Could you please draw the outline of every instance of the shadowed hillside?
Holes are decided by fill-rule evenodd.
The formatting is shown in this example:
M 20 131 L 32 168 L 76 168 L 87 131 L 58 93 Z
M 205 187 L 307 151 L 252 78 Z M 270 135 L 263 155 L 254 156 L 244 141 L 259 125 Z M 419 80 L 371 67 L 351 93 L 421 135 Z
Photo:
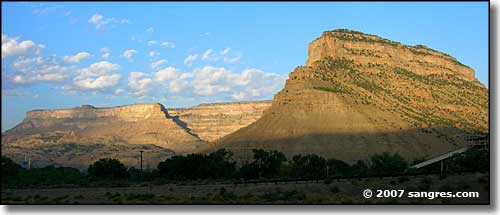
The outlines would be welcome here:
M 399 152 L 407 158 L 427 157 L 440 154 L 464 146 L 468 135 L 488 132 L 488 90 L 474 76 L 474 71 L 450 56 L 421 45 L 409 46 L 372 35 L 343 29 L 325 32 L 309 45 L 309 57 L 306 66 L 297 67 L 289 76 L 284 89 L 275 95 L 272 106 L 258 121 L 214 143 L 208 151 L 219 148 L 226 148 L 234 151 L 242 157 L 248 156 L 252 148 L 278 149 L 289 156 L 295 154 L 307 152 L 352 161 L 365 158 L 371 154 L 384 151 Z

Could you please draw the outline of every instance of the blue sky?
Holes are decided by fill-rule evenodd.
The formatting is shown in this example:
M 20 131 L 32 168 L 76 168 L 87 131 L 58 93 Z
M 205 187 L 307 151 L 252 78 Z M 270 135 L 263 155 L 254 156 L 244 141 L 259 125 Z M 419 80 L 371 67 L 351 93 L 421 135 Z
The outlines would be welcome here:
M 159 102 L 168 107 L 185 107 L 207 102 L 272 99 L 273 95 L 282 88 L 288 75 L 296 66 L 305 65 L 308 43 L 320 36 L 323 31 L 344 28 L 356 30 L 412 45 L 422 44 L 451 55 L 474 69 L 479 80 L 486 85 L 488 81 L 488 2 L 471 2 L 423 3 L 413 2 L 379 3 L 356 2 L 272 3 L 228 3 L 104 2 L 48 3 L 2 2 L 2 131 L 14 126 L 22 120 L 27 110 L 40 109 L 68 108 L 85 104 L 97 106 L 110 106 L 148 102 Z

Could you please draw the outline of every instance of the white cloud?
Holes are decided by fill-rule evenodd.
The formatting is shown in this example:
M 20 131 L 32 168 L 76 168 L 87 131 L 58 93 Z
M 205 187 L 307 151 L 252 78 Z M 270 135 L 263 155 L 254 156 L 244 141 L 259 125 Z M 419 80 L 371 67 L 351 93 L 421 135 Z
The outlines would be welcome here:
M 154 33 L 155 29 L 153 27 L 149 27 L 149 28 L 145 30 L 149 33 Z
M 79 76 L 76 78 L 82 79 L 90 77 L 94 77 L 108 74 L 119 69 L 120 69 L 120 65 L 111 63 L 107 61 L 99 61 L 101 62 L 94 63 L 89 66 L 89 67 L 78 70 Z
M 267 96 L 272 95 L 282 88 L 286 79 L 286 75 L 284 75 L 273 73 L 267 73 L 261 70 L 255 69 L 246 69 L 239 76 L 238 75 L 234 81 L 236 85 L 236 90 L 232 91 L 231 97 L 237 100 L 244 100 L 256 98 L 262 98 Z
M 203 55 L 201 59 L 204 61 L 210 60 L 211 61 L 217 61 L 221 58 L 219 57 L 223 57 L 224 62 L 229 63 L 233 63 L 239 61 L 241 57 L 240 55 L 233 57 L 229 57 L 228 55 L 231 49 L 230 48 L 226 48 L 221 51 L 220 52 L 220 56 L 218 56 L 216 52 L 214 50 L 210 49 L 206 50 Z
M 146 73 L 140 72 L 131 72 L 129 78 L 128 86 L 131 94 L 132 94 L 139 97 L 145 97 L 149 95 L 155 88 L 154 85 L 155 85 L 153 80 Z
M 48 58 L 36 57 L 34 58 L 20 57 L 13 62 L 12 67 L 11 81 L 15 84 L 25 84 L 41 82 L 61 82 L 65 80 L 69 77 L 72 67 L 63 66 L 58 63 L 55 58 Z
M 122 53 L 121 57 L 122 56 L 126 58 L 131 62 L 133 62 L 132 56 L 137 53 L 137 51 L 133 49 L 129 49 L 131 50 L 126 50 Z
M 55 12 L 56 10 L 63 9 L 64 7 L 60 5 L 53 6 L 49 6 L 41 5 L 42 4 L 38 5 L 32 6 L 33 10 L 32 9 L 33 14 L 37 15 L 38 16 L 47 15 L 52 12 Z
M 166 61 L 168 60 L 162 59 L 151 63 L 151 67 L 152 69 L 156 69 L 159 68 L 160 65 L 168 62 Z
M 274 73 L 267 73 L 261 70 L 255 69 L 247 69 L 240 73 L 234 72 L 222 67 L 216 67 L 206 66 L 202 68 L 196 69 L 191 73 L 183 73 L 177 76 L 177 78 L 171 80 L 169 84 L 169 93 L 181 93 L 188 94 L 187 97 L 191 93 L 197 96 L 209 97 L 226 96 L 232 99 L 239 100 L 261 98 L 268 98 L 282 88 L 286 79 L 286 75 L 282 75 Z
M 74 83 L 77 86 L 85 90 L 95 90 L 113 87 L 117 85 L 121 79 L 121 75 L 117 74 L 112 74 L 110 75 L 104 75 L 94 78 L 88 78 L 79 80 L 75 80 Z
M 186 79 L 194 77 L 192 73 L 183 73 L 177 78 L 169 83 L 169 87 L 168 88 L 170 93 L 179 93 L 183 91 L 188 88 L 189 88 L 189 81 Z
M 118 90 L 117 88 L 114 92 L 115 95 L 119 95 L 125 92 L 125 90 L 120 88 Z
M 171 80 L 175 78 L 177 74 L 177 69 L 173 67 L 169 67 L 162 69 L 155 73 L 155 80 L 158 81 L 163 82 L 161 81 Z
M 156 45 L 158 42 L 154 40 L 151 40 L 147 41 L 148 46 Z
M 191 66 L 193 62 L 197 59 L 197 55 L 188 55 L 184 60 L 184 64 L 187 65 Z
M 102 53 L 102 58 L 105 59 L 109 59 L 110 55 L 110 53 L 104 53 L 103 55 Z
M 148 46 L 158 45 L 169 48 L 175 48 L 175 44 L 171 42 L 163 41 L 150 40 L 148 41 L 147 42 Z
M 106 61 L 101 61 L 90 65 L 89 67 L 78 70 L 79 75 L 73 79 L 74 85 L 83 90 L 96 90 L 114 87 L 118 84 L 122 76 L 118 74 L 112 74 L 113 71 L 120 69 L 120 65 L 111 63 Z
M 89 17 L 88 23 L 95 25 L 95 26 L 97 30 L 101 30 L 104 29 L 105 26 L 111 24 L 126 24 L 130 22 L 126 19 L 107 18 L 106 19 L 103 15 L 96 13 L 90 19 Z
M 171 42 L 162 42 L 161 41 L 160 46 L 163 46 L 169 48 L 175 48 L 175 44 Z
M 142 72 L 130 72 L 128 79 L 127 88 L 110 88 L 116 86 L 120 80 L 119 74 L 111 74 L 120 67 L 119 66 L 108 62 L 99 62 L 79 71 L 82 77 L 81 80 L 75 78 L 75 85 L 81 89 L 88 90 L 112 89 L 111 93 L 115 95 L 120 95 L 124 93 L 142 99 L 146 98 L 152 100 L 166 97 L 176 99 L 213 101 L 220 100 L 245 100 L 268 99 L 283 87 L 287 76 L 274 73 L 270 73 L 257 69 L 247 69 L 240 72 L 235 72 L 222 67 L 217 67 L 207 66 L 195 69 L 189 72 L 180 72 L 177 68 L 169 67 L 153 72 L 148 73 Z
M 68 62 L 69 63 L 78 63 L 82 60 L 87 58 L 91 56 L 90 53 L 86 52 L 80 52 L 75 55 L 71 56 L 65 56 L 63 57 L 64 61 Z
M 233 63 L 239 61 L 241 58 L 241 56 L 237 56 L 232 58 L 224 57 L 224 62 L 231 63 Z
M 221 50 L 221 55 L 225 55 L 228 54 L 229 50 L 230 52 L 230 48 L 225 48 L 222 52 Z
M 104 47 L 99 50 L 103 53 L 102 56 L 103 59 L 109 59 L 111 50 L 109 48 L 105 47 Z
M 103 21 L 104 17 L 103 15 L 99 14 L 94 14 L 88 21 L 89 23 L 96 24 L 96 25 Z
M 149 54 L 150 57 L 154 57 L 160 55 L 160 53 L 155 51 L 150 51 Z
M 206 50 L 201 59 L 204 61 L 211 59 L 215 59 L 215 55 L 213 50 L 211 49 L 207 49 L 209 50 Z
M 34 54 L 38 55 L 45 46 L 46 45 L 41 44 L 37 44 L 31 40 L 26 40 L 19 42 L 18 43 L 18 38 L 7 37 L 9 36 L 2 34 L 2 59 L 7 57 L 23 55 L 30 55 Z

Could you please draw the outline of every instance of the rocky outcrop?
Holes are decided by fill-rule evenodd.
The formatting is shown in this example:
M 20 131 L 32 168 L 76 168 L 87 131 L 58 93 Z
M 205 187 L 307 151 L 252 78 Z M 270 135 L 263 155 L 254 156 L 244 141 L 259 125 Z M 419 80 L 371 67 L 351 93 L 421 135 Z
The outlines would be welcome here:
M 138 166 L 138 156 L 141 149 L 148 158 L 148 163 L 154 168 L 159 162 L 172 155 L 193 152 L 205 145 L 207 141 L 216 140 L 256 121 L 271 106 L 271 101 L 258 101 L 256 102 L 236 102 L 203 104 L 190 108 L 174 108 L 167 110 L 160 104 L 137 104 L 107 108 L 98 108 L 88 105 L 68 109 L 52 110 L 34 110 L 27 113 L 25 118 L 20 124 L 6 132 L 2 137 L 2 154 L 7 155 L 18 161 L 23 160 L 25 155 L 32 159 L 34 166 L 42 166 L 51 164 L 84 168 L 100 158 L 114 157 L 119 159 L 127 165 Z
M 267 110 L 271 105 L 271 101 L 259 101 L 255 102 L 234 102 L 220 103 L 202 104 L 189 108 L 176 108 L 168 109 L 168 111 L 173 117 L 178 119 L 182 123 L 193 133 L 197 135 L 200 139 L 211 142 L 236 131 L 241 128 L 246 126 L 254 122 L 261 117 L 265 110 Z
M 287 156 L 312 153 L 344 160 L 350 162 L 360 159 L 365 159 L 374 153 L 397 152 L 409 160 L 437 155 L 464 146 L 469 135 L 488 132 L 488 90 L 475 78 L 473 70 L 462 64 L 452 57 L 423 46 L 408 46 L 375 36 L 348 30 L 336 30 L 327 32 L 309 45 L 309 56 L 306 66 L 298 67 L 290 74 L 283 90 L 275 95 L 271 108 L 256 122 L 210 145 L 209 151 L 221 148 L 226 148 L 232 151 L 241 159 L 251 158 L 251 150 L 255 148 L 271 149 L 283 151 Z
M 23 122 L 5 133 L 2 137 L 2 151 L 7 153 L 20 155 L 24 154 L 33 155 L 38 153 L 32 149 L 42 149 L 49 154 L 54 153 L 58 154 L 59 160 L 71 158 L 77 160 L 90 155 L 80 154 L 80 156 L 67 154 L 68 157 L 61 155 L 62 152 L 50 151 L 49 147 L 55 149 L 64 145 L 84 145 L 88 148 L 92 146 L 105 145 L 104 149 L 112 150 L 92 154 L 96 156 L 100 155 L 108 157 L 122 155 L 129 153 L 137 154 L 137 152 L 115 152 L 110 145 L 121 145 L 121 148 L 129 148 L 142 145 L 147 148 L 163 148 L 159 151 L 181 154 L 193 151 L 206 143 L 196 136 L 188 132 L 187 128 L 175 121 L 161 104 L 136 104 L 125 106 L 106 108 L 97 108 L 87 105 L 70 109 L 52 110 L 36 110 L 28 112 Z M 50 159 L 57 159 L 54 157 L 45 157 L 46 161 Z M 91 163 L 92 159 L 83 164 Z M 119 158 L 126 159 L 123 156 Z
M 361 64 L 381 64 L 390 67 L 397 67 L 412 71 L 417 74 L 424 75 L 433 75 L 449 74 L 471 81 L 475 80 L 474 71 L 469 67 L 461 63 L 453 57 L 447 54 L 432 49 L 422 45 L 409 46 L 373 35 L 365 34 L 360 32 L 349 30 L 337 30 L 333 31 L 327 31 L 323 33 L 321 37 L 310 43 L 308 51 L 308 58 L 305 66 L 313 66 L 314 63 L 322 60 L 326 57 L 352 59 Z

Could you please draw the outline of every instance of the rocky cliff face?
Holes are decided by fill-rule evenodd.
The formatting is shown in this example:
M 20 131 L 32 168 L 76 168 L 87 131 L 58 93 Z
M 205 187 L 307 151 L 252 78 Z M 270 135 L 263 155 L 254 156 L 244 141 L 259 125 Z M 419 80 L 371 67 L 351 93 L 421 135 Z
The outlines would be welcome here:
M 250 158 L 252 148 L 274 149 L 282 151 L 289 155 L 313 153 L 348 161 L 368 158 L 371 154 L 385 152 L 398 152 L 409 160 L 437 155 L 464 146 L 469 135 L 488 132 L 488 91 L 480 82 L 475 79 L 473 70 L 462 64 L 452 57 L 423 46 L 408 46 L 375 36 L 347 30 L 328 31 L 309 45 L 309 56 L 306 66 L 296 68 L 289 76 L 284 89 L 275 95 L 271 108 L 256 122 L 216 142 L 208 151 L 220 148 L 226 148 L 231 150 L 242 159 Z
M 442 75 L 447 74 L 455 76 L 471 81 L 475 81 L 474 72 L 470 67 L 464 65 L 452 56 L 437 51 L 422 45 L 410 46 L 376 36 L 348 30 L 325 31 L 321 37 L 310 43 L 308 51 L 308 58 L 306 66 L 313 66 L 314 63 L 322 60 L 326 57 L 355 59 L 356 63 L 367 64 L 384 64 L 390 67 L 397 67 L 412 71 L 417 74 L 424 75 Z
M 181 122 L 185 123 L 186 127 L 193 133 L 197 135 L 200 139 L 211 142 L 236 131 L 241 128 L 246 126 L 256 121 L 271 105 L 271 101 L 259 101 L 257 102 L 235 102 L 221 103 L 201 104 L 191 108 L 177 108 L 169 109 L 168 111 L 174 118 L 178 118 Z
M 160 104 L 138 104 L 107 108 L 98 108 L 88 105 L 70 109 L 50 110 L 34 110 L 27 113 L 23 122 L 5 133 L 2 137 L 2 154 L 7 155 L 18 161 L 22 160 L 25 155 L 30 157 L 33 161 L 34 166 L 43 166 L 52 164 L 85 168 L 91 163 L 101 158 L 113 157 L 119 159 L 127 165 L 139 166 L 139 151 L 142 150 L 152 168 L 156 167 L 157 163 L 172 155 L 193 152 L 199 147 L 206 145 L 206 141 L 213 141 L 252 123 L 262 116 L 263 112 L 270 107 L 271 101 L 259 101 L 257 102 L 238 102 L 203 104 L 190 108 L 174 108 L 167 110 Z
M 28 112 L 23 122 L 5 133 L 2 137 L 2 154 L 23 156 L 27 154 L 33 156 L 40 154 L 40 159 L 45 158 L 42 163 L 49 163 L 47 159 L 59 160 L 60 164 L 78 164 L 73 160 L 81 160 L 83 156 L 96 159 L 86 160 L 85 165 L 99 158 L 114 156 L 127 160 L 122 156 L 128 153 L 117 148 L 144 148 L 145 151 L 150 150 L 157 154 L 168 155 L 175 153 L 182 153 L 191 152 L 206 143 L 196 136 L 188 132 L 187 128 L 175 121 L 161 104 L 136 104 L 110 108 L 97 108 L 87 105 L 70 109 L 54 110 L 36 110 Z M 109 150 L 98 153 L 87 154 L 73 151 L 83 147 L 88 148 L 103 148 Z M 136 155 L 139 151 L 128 151 L 129 155 Z M 45 157 L 36 150 L 42 150 L 46 152 Z M 109 147 L 112 145 L 121 145 L 121 147 Z M 60 147 L 68 149 L 59 152 Z M 58 154 L 54 157 L 50 157 L 49 154 Z

